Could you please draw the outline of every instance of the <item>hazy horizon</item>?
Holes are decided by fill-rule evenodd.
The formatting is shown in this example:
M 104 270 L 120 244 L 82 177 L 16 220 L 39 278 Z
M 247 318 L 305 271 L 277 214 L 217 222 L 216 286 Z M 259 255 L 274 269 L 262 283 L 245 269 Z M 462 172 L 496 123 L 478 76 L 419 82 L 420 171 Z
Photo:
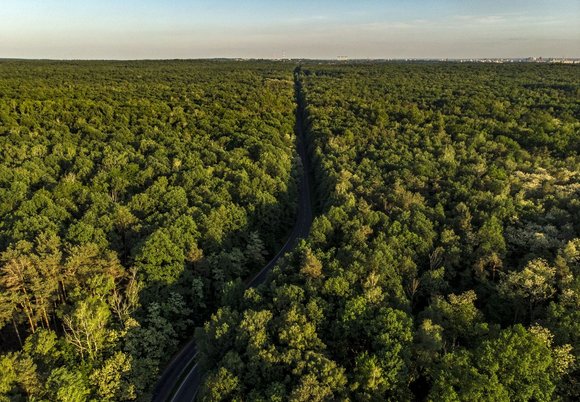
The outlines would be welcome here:
M 0 59 L 83 59 L 114 60 L 244 58 L 267 59 L 334 59 L 342 55 L 352 59 L 428 59 L 558 57 L 580 57 L 580 2 L 571 0 L 543 1 L 514 0 L 507 4 L 498 0 L 478 1 L 445 0 L 441 1 L 413 0 L 403 2 L 367 0 L 354 3 L 343 1 L 302 1 L 267 2 L 262 0 L 238 1 L 199 1 L 175 0 L 170 3 L 157 0 L 130 0 L 120 3 L 112 0 L 94 1 L 44 0 L 7 0 L 3 6 L 4 22 L 0 28 Z

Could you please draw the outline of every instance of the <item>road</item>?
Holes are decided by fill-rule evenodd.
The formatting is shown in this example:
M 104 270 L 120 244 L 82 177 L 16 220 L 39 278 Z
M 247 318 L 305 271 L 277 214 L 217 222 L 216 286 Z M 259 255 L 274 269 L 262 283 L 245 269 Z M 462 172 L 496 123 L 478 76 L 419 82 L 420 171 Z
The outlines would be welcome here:
M 246 287 L 254 287 L 264 282 L 271 270 L 285 254 L 293 249 L 301 238 L 305 238 L 309 233 L 313 217 L 311 198 L 310 168 L 305 141 L 305 134 L 303 128 L 303 120 L 304 108 L 300 101 L 300 87 L 297 81 L 295 85 L 297 105 L 295 131 L 297 139 L 297 150 L 302 162 L 302 176 L 300 180 L 298 205 L 296 223 L 286 242 L 276 255 L 252 278 L 246 281 Z M 191 402 L 195 400 L 198 391 L 204 374 L 198 365 L 198 351 L 193 339 L 173 358 L 163 373 L 154 391 L 152 401 L 157 402 Z

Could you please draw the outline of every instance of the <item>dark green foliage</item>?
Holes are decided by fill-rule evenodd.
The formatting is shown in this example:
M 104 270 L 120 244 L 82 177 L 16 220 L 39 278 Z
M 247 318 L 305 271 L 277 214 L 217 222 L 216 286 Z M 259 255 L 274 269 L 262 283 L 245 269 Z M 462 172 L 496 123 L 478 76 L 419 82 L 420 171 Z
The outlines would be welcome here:
M 198 396 L 203 400 L 310 401 L 457 400 L 578 400 L 580 311 L 580 116 L 578 67 L 528 64 L 503 65 L 444 63 L 307 64 L 295 69 L 298 104 L 303 106 L 318 212 L 309 236 L 286 256 L 261 288 L 244 290 L 243 279 L 262 266 L 292 226 L 295 201 L 293 135 L 294 93 L 290 65 L 283 63 L 153 62 L 103 63 L 1 62 L 0 71 L 0 319 L 3 353 L 0 357 L 0 397 L 5 399 L 74 400 L 146 400 L 163 363 L 194 330 L 207 376 Z
M 313 393 L 307 399 L 370 401 L 399 400 L 576 400 L 578 396 L 578 263 L 580 228 L 580 121 L 578 67 L 551 65 L 494 65 L 446 63 L 403 63 L 336 65 L 304 65 L 296 71 L 307 122 L 307 131 L 321 213 L 314 221 L 309 238 L 284 260 L 263 287 L 245 294 L 243 301 L 219 312 L 228 316 L 226 343 L 215 349 L 218 340 L 211 325 L 197 335 L 210 372 L 203 393 L 207 400 L 224 400 L 251 395 L 251 400 L 299 400 L 306 383 Z M 311 373 L 311 356 L 318 356 L 329 369 Z M 232 387 L 228 394 L 212 393 L 217 385 Z M 323 384 L 333 384 L 329 394 Z
M 83 401 L 146 400 L 163 366 L 196 326 L 201 326 L 224 297 L 230 285 L 261 269 L 267 257 L 277 250 L 291 228 L 295 211 L 294 93 L 291 66 L 269 63 L 199 62 L 23 62 L 0 61 L 0 353 L 0 399 Z

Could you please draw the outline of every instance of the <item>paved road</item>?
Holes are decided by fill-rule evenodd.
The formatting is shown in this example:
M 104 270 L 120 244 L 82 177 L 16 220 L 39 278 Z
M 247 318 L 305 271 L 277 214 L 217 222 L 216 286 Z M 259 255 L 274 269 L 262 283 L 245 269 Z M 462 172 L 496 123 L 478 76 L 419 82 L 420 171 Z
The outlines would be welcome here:
M 162 375 L 155 389 L 153 398 L 153 402 L 191 402 L 195 400 L 203 375 L 197 362 L 198 358 L 198 351 L 193 339 L 172 360 Z M 261 271 L 246 282 L 246 287 L 254 287 L 264 282 L 268 273 L 277 263 L 279 259 L 294 248 L 300 238 L 305 238 L 309 233 L 313 215 L 311 201 L 311 191 L 309 173 L 309 163 L 306 150 L 303 126 L 303 105 L 298 101 L 295 132 L 298 139 L 297 149 L 302 162 L 303 167 L 299 190 L 299 200 L 296 223 L 288 239 L 281 249 Z M 300 89 L 297 83 L 296 89 L 297 99 Z

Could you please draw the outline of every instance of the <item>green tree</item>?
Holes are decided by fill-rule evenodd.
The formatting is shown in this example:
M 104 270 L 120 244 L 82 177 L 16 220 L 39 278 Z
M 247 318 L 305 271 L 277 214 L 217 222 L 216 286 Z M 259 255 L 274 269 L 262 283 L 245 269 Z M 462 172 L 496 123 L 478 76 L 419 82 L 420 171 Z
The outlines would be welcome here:
M 482 278 L 487 277 L 489 271 L 491 271 L 491 279 L 494 280 L 498 271 L 503 267 L 503 257 L 506 251 L 506 246 L 503 234 L 503 228 L 500 220 L 497 217 L 493 216 L 483 224 L 477 234 L 478 246 L 476 250 L 477 259 L 475 263 L 475 270 L 477 275 Z
M 74 346 L 81 359 L 87 357 L 92 360 L 98 357 L 102 350 L 114 335 L 114 332 L 108 328 L 111 314 L 109 308 L 103 301 L 96 298 L 89 298 L 79 302 L 72 313 L 64 316 L 63 321 L 65 326 L 67 342 Z
M 498 288 L 501 295 L 506 298 L 515 302 L 520 308 L 527 307 L 529 320 L 534 320 L 534 307 L 552 297 L 556 293 L 555 282 L 555 268 L 549 266 L 545 260 L 538 259 L 530 261 L 521 271 L 511 271 L 503 278 Z M 519 310 L 515 310 L 516 318 Z
M 88 380 L 81 370 L 71 370 L 66 367 L 59 367 L 52 371 L 46 382 L 47 390 L 52 400 L 62 402 L 84 402 L 90 397 L 90 390 Z
M 137 267 L 144 276 L 148 283 L 156 281 L 168 284 L 174 283 L 185 268 L 184 264 L 185 260 L 184 250 L 174 243 L 166 229 L 158 229 L 145 241 L 136 258 Z
M 452 294 L 448 295 L 447 300 L 441 296 L 436 296 L 428 308 L 424 311 L 424 316 L 434 323 L 444 328 L 444 333 L 446 340 L 444 347 L 454 349 L 460 343 L 464 345 L 471 345 L 475 343 L 480 336 L 487 334 L 487 325 L 484 321 L 484 316 L 475 306 L 477 295 L 472 289 L 459 295 Z
M 115 401 L 134 400 L 136 396 L 134 386 L 130 381 L 130 374 L 132 366 L 131 361 L 131 357 L 121 352 L 117 352 L 112 356 L 104 361 L 103 365 L 92 373 L 90 377 L 90 382 L 96 387 L 99 398 L 104 401 Z

